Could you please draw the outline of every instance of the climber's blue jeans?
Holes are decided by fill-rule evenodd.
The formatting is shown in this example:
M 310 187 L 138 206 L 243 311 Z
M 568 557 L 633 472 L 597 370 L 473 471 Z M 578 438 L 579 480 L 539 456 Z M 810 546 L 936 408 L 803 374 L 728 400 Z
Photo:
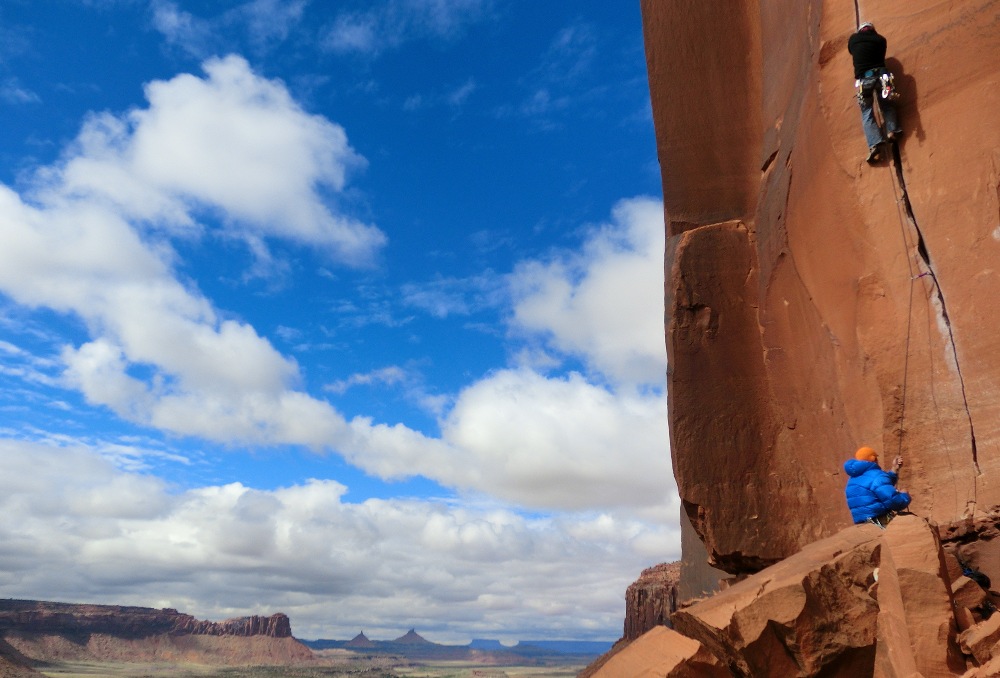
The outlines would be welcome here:
M 879 95 L 873 94 L 863 98 L 860 106 L 863 127 L 867 143 L 870 147 L 885 141 L 883 134 L 875 119 L 873 108 L 873 97 Z M 892 102 L 880 99 L 879 103 L 885 122 L 886 131 L 900 132 L 895 107 Z

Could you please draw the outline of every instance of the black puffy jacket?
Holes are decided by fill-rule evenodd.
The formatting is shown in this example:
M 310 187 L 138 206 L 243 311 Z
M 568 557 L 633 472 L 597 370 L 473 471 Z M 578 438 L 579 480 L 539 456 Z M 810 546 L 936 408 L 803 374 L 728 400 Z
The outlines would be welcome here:
M 880 35 L 874 30 L 868 30 L 855 33 L 849 38 L 848 49 L 853 58 L 855 78 L 863 78 L 865 72 L 872 69 L 885 67 L 885 57 L 887 49 L 887 39 Z

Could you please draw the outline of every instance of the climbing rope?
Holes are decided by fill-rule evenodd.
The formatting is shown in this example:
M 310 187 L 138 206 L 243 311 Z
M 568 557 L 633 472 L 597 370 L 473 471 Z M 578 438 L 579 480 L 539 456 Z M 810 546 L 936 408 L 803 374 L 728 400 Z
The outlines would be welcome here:
M 909 285 L 903 377 L 900 399 L 900 412 L 897 456 L 901 456 L 902 452 L 903 439 L 905 434 L 905 415 L 911 335 L 914 283 L 917 278 L 923 277 L 926 273 L 915 276 L 910 251 L 910 245 L 906 230 L 906 216 L 903 212 L 903 201 L 905 197 L 905 188 L 901 185 L 897 188 L 896 168 L 900 160 L 898 152 L 895 148 L 893 160 L 894 171 L 889 174 L 900 227 L 909 274 Z M 884 125 L 884 117 L 877 93 L 873 92 L 872 98 L 873 113 L 877 123 L 880 127 Z M 859 30 L 861 23 L 861 9 L 859 0 L 855 0 L 855 30 Z
M 904 363 L 900 409 L 900 418 L 897 455 L 901 456 L 903 440 L 905 433 L 905 415 L 908 368 L 910 349 L 914 284 L 917 278 L 923 277 L 926 273 L 914 276 L 913 264 L 910 253 L 910 244 L 907 236 L 905 224 L 905 216 L 902 212 L 902 202 L 905 196 L 902 186 L 897 191 L 897 179 L 893 170 L 890 175 L 894 199 L 897 207 L 897 214 L 900 226 L 909 273 L 909 295 L 907 311 L 906 335 L 904 357 Z M 894 152 L 893 164 L 899 161 L 898 153 Z

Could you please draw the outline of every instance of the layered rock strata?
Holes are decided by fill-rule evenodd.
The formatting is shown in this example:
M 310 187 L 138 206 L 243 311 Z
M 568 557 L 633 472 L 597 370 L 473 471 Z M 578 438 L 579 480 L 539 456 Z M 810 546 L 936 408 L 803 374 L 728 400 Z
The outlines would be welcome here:
M 100 633 L 130 638 L 162 634 L 181 634 L 250 637 L 259 635 L 276 638 L 292 637 L 289 618 L 281 612 L 268 617 L 258 616 L 231 619 L 220 622 L 203 621 L 170 608 L 160 609 L 123 606 L 72 604 L 55 602 L 0 599 L 0 631 L 15 630 L 21 633 Z
M 22 600 L 0 600 L 0 643 L 16 652 L 17 656 L 35 661 L 70 660 L 125 661 L 194 661 L 217 664 L 285 664 L 313 659 L 312 651 L 293 637 L 288 617 L 280 612 L 269 617 L 257 616 L 231 619 L 220 622 L 203 621 L 171 609 L 97 605 L 84 605 Z
M 43 675 L 31 668 L 31 661 L 6 642 L 0 639 L 0 678 L 38 678 Z
M 678 584 L 680 577 L 680 562 L 661 564 L 644 570 L 637 581 L 630 585 L 626 591 L 625 598 L 626 615 L 625 615 L 623 639 L 629 641 L 634 640 L 657 626 L 669 625 L 670 615 L 678 609 Z

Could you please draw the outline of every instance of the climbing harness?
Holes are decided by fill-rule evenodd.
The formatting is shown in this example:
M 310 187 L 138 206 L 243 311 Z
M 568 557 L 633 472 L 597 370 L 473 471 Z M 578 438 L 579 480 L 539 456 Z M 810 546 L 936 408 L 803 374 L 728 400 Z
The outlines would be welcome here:
M 873 524 L 884 530 L 892 519 L 895 517 L 896 513 L 891 511 L 882 515 L 869 518 L 866 522 Z
M 877 68 L 866 71 L 863 76 L 855 80 L 856 96 L 859 105 L 863 105 L 869 97 L 883 101 L 896 101 L 901 97 L 895 86 L 894 75 L 885 68 Z

